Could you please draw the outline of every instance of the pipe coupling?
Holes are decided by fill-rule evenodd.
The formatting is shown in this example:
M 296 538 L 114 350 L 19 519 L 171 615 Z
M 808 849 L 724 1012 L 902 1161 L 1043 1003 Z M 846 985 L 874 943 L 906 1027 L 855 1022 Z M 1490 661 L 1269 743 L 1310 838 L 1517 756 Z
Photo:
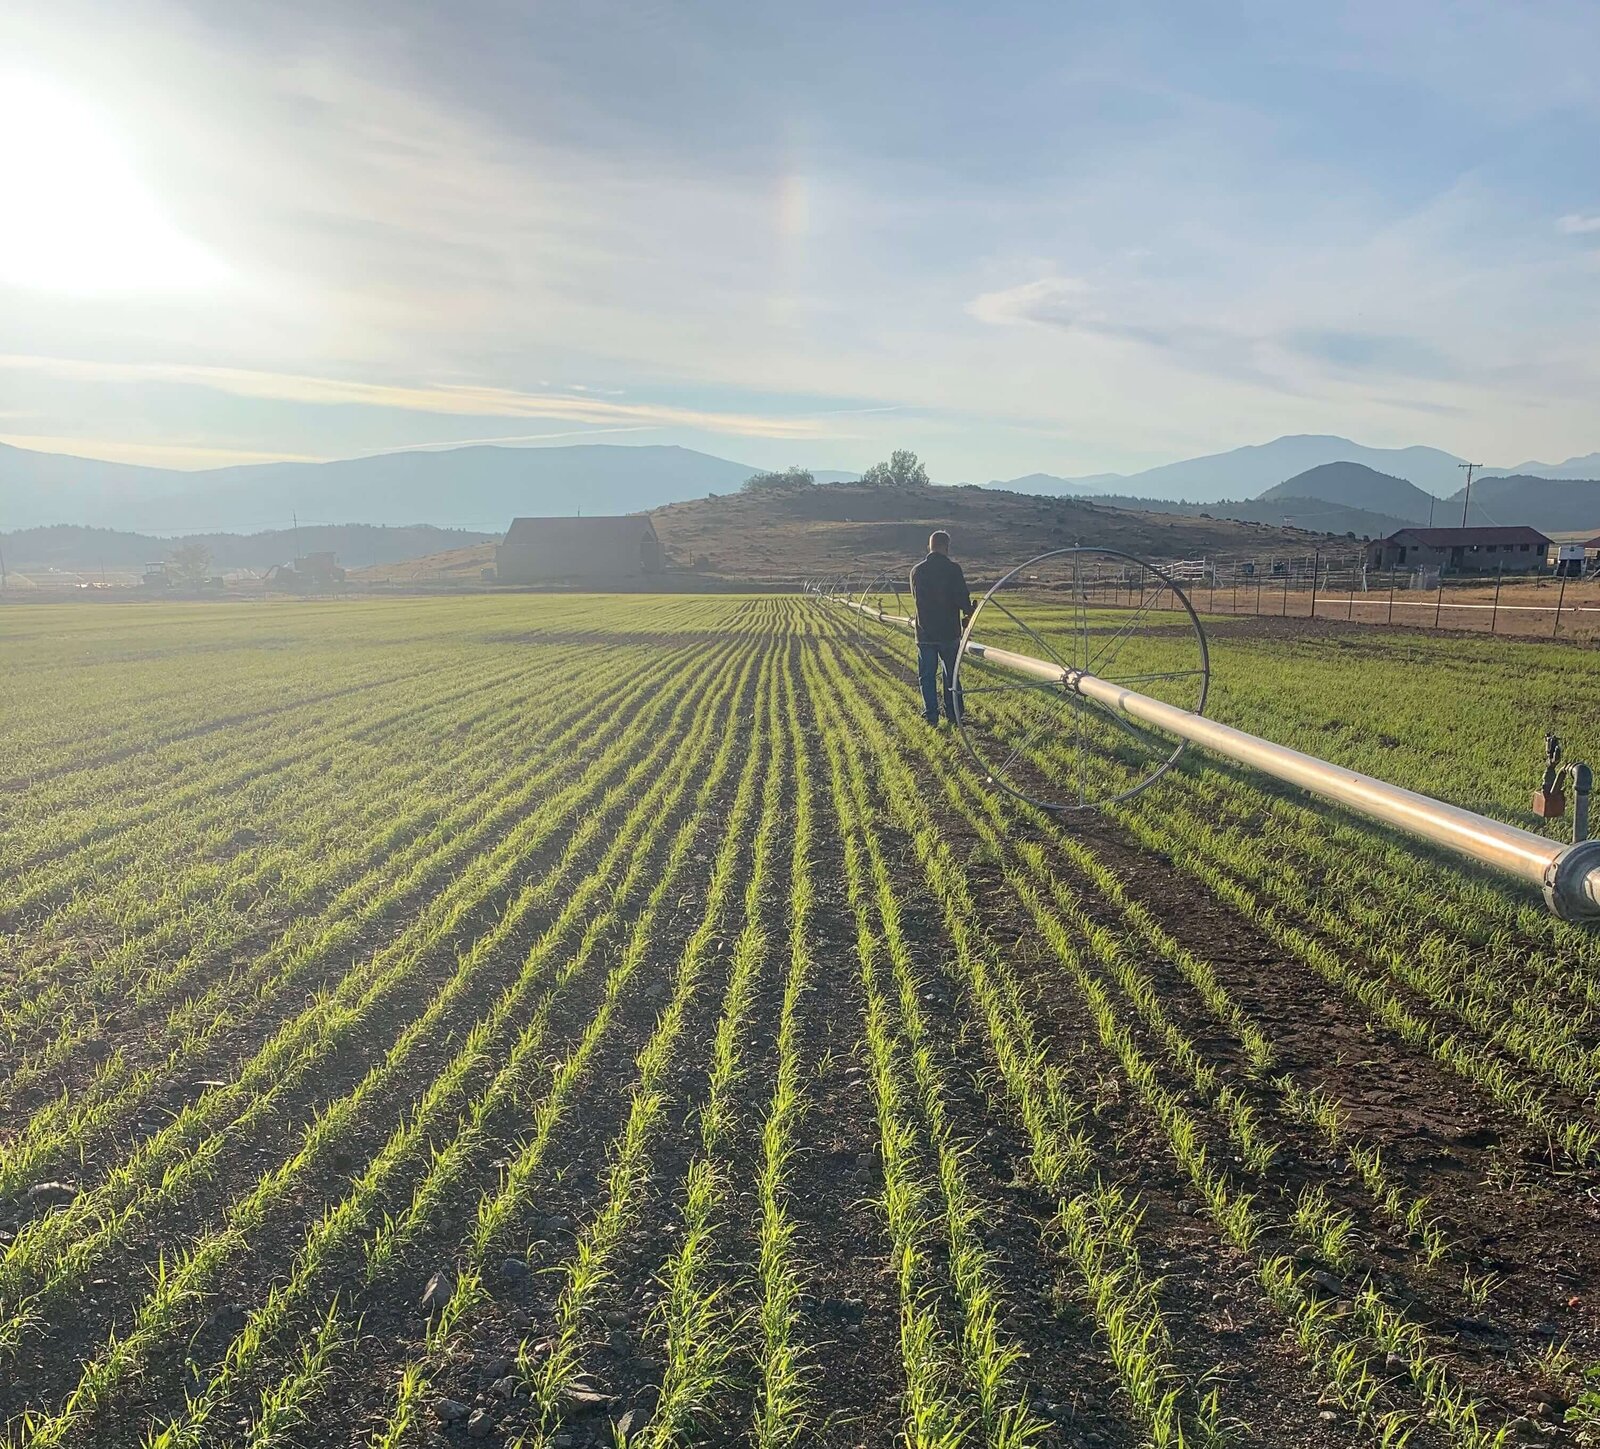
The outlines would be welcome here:
M 1543 892 L 1548 907 L 1557 916 L 1568 921 L 1594 923 L 1600 920 L 1600 840 L 1592 839 L 1568 845 L 1545 869 Z

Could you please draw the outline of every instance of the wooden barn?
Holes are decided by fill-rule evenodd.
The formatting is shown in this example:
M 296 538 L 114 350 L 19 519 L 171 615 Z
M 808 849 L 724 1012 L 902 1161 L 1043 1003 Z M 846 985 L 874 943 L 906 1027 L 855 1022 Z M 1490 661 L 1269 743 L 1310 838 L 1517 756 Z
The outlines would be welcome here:
M 641 578 L 662 570 L 662 550 L 652 522 L 646 514 L 602 517 L 516 517 L 496 553 L 496 580 L 501 583 L 521 584 L 584 580 L 607 581 Z

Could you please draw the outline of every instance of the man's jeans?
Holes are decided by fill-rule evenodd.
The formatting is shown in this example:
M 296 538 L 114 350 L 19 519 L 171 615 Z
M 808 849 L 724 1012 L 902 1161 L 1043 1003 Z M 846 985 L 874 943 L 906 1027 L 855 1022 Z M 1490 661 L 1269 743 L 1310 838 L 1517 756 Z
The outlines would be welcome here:
M 957 642 L 918 642 L 919 677 L 924 706 L 924 714 L 929 724 L 936 725 L 939 720 L 939 676 L 942 668 L 945 714 L 953 724 L 959 721 L 962 705 L 960 691 L 951 689 L 959 647 Z

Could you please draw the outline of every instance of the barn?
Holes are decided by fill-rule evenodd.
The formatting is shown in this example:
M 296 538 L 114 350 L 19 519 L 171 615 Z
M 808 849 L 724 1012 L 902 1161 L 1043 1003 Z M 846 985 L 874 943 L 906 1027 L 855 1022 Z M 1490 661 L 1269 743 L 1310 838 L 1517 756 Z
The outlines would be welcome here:
M 663 553 L 653 525 L 647 514 L 603 517 L 516 517 L 496 552 L 496 581 L 517 584 L 588 580 L 607 581 L 641 578 L 661 571 Z
M 1536 572 L 1544 570 L 1551 539 L 1527 525 L 1503 527 L 1407 527 L 1367 546 L 1367 567 L 1375 570 L 1433 568 L 1452 573 Z

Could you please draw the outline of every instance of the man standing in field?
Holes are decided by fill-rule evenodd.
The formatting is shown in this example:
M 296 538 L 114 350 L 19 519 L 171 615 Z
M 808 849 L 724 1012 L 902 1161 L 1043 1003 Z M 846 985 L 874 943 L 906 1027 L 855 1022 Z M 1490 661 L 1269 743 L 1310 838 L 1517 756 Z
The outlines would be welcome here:
M 915 603 L 919 674 L 925 717 L 931 726 L 939 725 L 939 674 L 942 669 L 945 714 L 952 724 L 959 722 L 961 707 L 960 693 L 954 689 L 954 675 L 959 641 L 964 627 L 974 608 L 963 571 L 949 556 L 950 537 L 945 530 L 930 534 L 928 555 L 910 571 L 910 585 Z

